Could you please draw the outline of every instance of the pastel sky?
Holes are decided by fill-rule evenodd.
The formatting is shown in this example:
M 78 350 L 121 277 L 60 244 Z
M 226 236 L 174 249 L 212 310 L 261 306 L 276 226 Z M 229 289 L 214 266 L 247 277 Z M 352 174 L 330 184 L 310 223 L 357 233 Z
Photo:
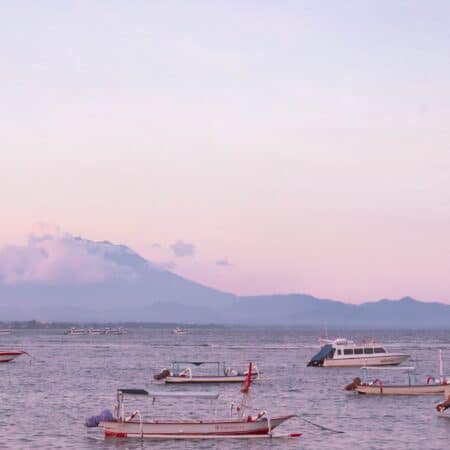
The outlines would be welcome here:
M 153 1 L 28 1 L 0 2 L 0 246 L 23 244 L 36 221 L 56 225 L 66 232 L 94 240 L 108 240 L 127 245 L 145 257 L 191 279 L 237 294 L 251 294 L 299 292 L 354 302 L 410 295 L 420 299 L 450 302 L 450 9 L 449 1 Z

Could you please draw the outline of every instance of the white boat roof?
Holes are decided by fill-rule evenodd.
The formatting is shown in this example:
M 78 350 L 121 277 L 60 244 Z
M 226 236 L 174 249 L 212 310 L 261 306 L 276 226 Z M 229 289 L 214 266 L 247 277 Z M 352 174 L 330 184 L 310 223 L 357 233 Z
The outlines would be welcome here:
M 198 392 L 182 391 L 178 392 L 174 391 L 149 391 L 142 389 L 118 389 L 118 392 L 128 395 L 139 395 L 147 396 L 153 398 L 158 398 L 162 397 L 171 398 L 190 398 L 213 399 L 217 399 L 221 395 L 217 392 Z
M 205 364 L 220 364 L 223 362 L 217 361 L 172 361 L 172 364 L 188 364 L 195 365 L 199 366 Z
M 147 394 L 153 398 L 165 397 L 168 398 L 189 398 L 212 399 L 218 399 L 220 394 L 217 392 L 191 392 L 187 391 L 181 392 L 169 392 L 161 391 L 157 392 L 151 391 Z
M 363 341 L 356 343 L 353 340 L 345 338 L 338 338 L 334 339 L 319 339 L 319 343 L 322 345 L 329 344 L 337 346 L 345 346 L 366 347 L 383 347 L 385 346 L 381 343 L 376 341 Z

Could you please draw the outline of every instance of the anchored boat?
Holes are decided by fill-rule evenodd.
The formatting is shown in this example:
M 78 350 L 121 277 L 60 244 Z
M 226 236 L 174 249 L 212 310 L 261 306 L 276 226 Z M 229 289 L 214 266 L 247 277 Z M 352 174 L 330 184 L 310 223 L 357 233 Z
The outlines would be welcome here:
M 379 378 L 376 378 L 372 381 L 368 381 L 367 374 L 363 376 L 363 381 L 361 378 L 357 377 L 348 385 L 343 389 L 351 391 L 361 394 L 386 395 L 431 395 L 442 394 L 450 385 L 446 379 L 441 377 L 437 379 L 430 377 L 427 378 L 427 382 L 423 384 L 417 384 L 413 382 L 415 367 L 401 367 L 397 368 L 383 368 L 383 370 L 407 371 L 408 383 L 403 384 L 385 383 Z M 376 369 L 368 367 L 362 370 L 366 372 L 370 369 Z
M 65 334 L 70 335 L 84 335 L 88 334 L 88 330 L 86 329 L 71 327 L 70 329 L 65 332 Z
M 294 433 L 283 435 L 277 435 L 273 433 L 274 429 L 287 420 L 295 416 L 291 414 L 271 417 L 267 411 L 261 411 L 255 415 L 249 415 L 248 396 L 252 378 L 252 366 L 250 362 L 245 383 L 241 391 L 243 395 L 239 406 L 231 405 L 229 418 L 222 419 L 212 418 L 203 420 L 195 419 L 173 419 L 167 420 L 145 419 L 140 411 L 136 410 L 128 416 L 125 413 L 124 400 L 125 396 L 137 396 L 150 399 L 153 405 L 157 399 L 170 398 L 177 402 L 186 398 L 193 398 L 199 400 L 208 400 L 213 404 L 219 397 L 218 393 L 205 392 L 201 393 L 189 392 L 152 392 L 142 389 L 118 389 L 117 394 L 117 403 L 114 409 L 114 414 L 108 411 L 104 411 L 98 416 L 93 416 L 86 421 L 87 426 L 99 426 L 103 428 L 106 437 L 129 438 L 176 439 L 190 439 L 280 437 L 299 437 L 301 433 Z M 215 405 L 211 404 L 212 410 L 216 410 Z
M 182 335 L 190 333 L 189 332 L 189 330 L 179 327 L 177 327 L 172 330 L 172 334 L 178 335 Z
M 109 335 L 121 335 L 128 334 L 128 330 L 122 327 L 114 328 L 109 328 L 109 327 L 104 329 L 104 334 Z
M 373 366 L 396 365 L 400 364 L 411 356 L 407 354 L 387 352 L 384 347 L 378 343 L 372 342 L 365 342 L 358 344 L 351 340 L 343 338 L 339 338 L 334 340 L 320 340 L 321 347 L 319 352 L 308 362 L 307 366 L 330 367 L 356 367 Z
M 247 371 L 239 372 L 226 365 L 225 362 L 213 361 L 174 361 L 172 364 L 171 369 L 163 368 L 159 373 L 154 375 L 154 380 L 162 380 L 166 383 L 229 383 L 244 382 L 247 376 Z M 203 365 L 215 365 L 217 369 L 217 374 L 193 375 L 191 367 L 182 367 L 182 365 L 195 366 L 199 367 Z M 254 381 L 259 379 L 260 374 L 256 365 L 252 365 L 252 371 L 251 376 Z

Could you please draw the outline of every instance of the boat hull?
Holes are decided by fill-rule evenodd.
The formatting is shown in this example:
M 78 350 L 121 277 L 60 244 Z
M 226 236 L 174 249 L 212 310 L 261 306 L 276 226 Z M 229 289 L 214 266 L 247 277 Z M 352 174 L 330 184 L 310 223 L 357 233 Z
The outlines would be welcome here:
M 445 392 L 446 388 L 448 389 L 450 385 L 439 384 L 411 385 L 372 385 L 360 385 L 355 387 L 353 390 L 361 394 L 384 395 L 426 395 L 441 394 Z
M 21 351 L 1 351 L 0 354 L 0 363 L 10 362 L 19 356 L 23 354 L 23 352 Z
M 357 358 L 346 358 L 324 359 L 323 363 L 323 367 L 348 367 L 381 366 L 398 365 L 400 364 L 409 358 L 409 355 L 403 354 L 393 354 L 389 355 Z
M 213 383 L 243 383 L 246 379 L 246 375 L 239 375 L 237 376 L 195 376 L 191 377 L 173 376 L 169 376 L 164 379 L 165 383 L 174 384 L 178 384 Z
M 269 435 L 269 429 L 268 422 L 266 418 L 249 421 L 240 419 L 205 421 L 198 420 L 166 421 L 153 420 L 155 421 L 145 421 L 141 423 L 139 421 L 121 422 L 100 422 L 100 425 L 103 429 L 106 437 L 136 438 L 152 438 L 156 439 L 167 438 L 173 439 L 194 438 L 198 439 L 207 438 L 234 437 L 238 438 L 250 435 Z M 271 417 L 270 424 L 272 430 L 294 415 Z

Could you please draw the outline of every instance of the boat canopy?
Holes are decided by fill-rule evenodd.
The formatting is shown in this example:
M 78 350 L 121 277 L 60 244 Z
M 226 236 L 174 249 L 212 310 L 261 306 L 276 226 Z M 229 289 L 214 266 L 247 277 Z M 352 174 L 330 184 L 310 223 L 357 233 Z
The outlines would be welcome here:
M 217 375 L 219 376 L 221 373 L 221 367 L 225 370 L 226 363 L 225 362 L 215 361 L 174 361 L 172 362 L 173 374 L 177 377 L 180 373 L 181 367 L 179 366 L 184 365 L 192 365 L 196 366 L 207 365 L 215 365 L 217 368 Z
M 148 391 L 147 391 L 144 389 L 117 389 L 118 393 L 121 393 L 125 395 L 145 395 L 145 396 L 149 395 Z
M 191 392 L 187 391 L 181 392 L 170 392 L 161 391 L 157 392 L 149 392 L 148 395 L 153 398 L 158 398 L 162 397 L 171 398 L 189 398 L 210 399 L 218 399 L 220 394 L 217 392 Z
M 325 344 L 316 355 L 314 355 L 308 363 L 307 366 L 322 366 L 325 359 L 332 356 L 334 350 L 333 349 L 333 345 L 331 344 Z
M 220 364 L 223 362 L 217 361 L 173 361 L 172 363 L 173 365 L 182 364 L 190 364 L 198 366 L 205 364 Z
M 144 389 L 118 389 L 117 392 L 126 395 L 140 395 L 147 396 L 153 398 L 167 397 L 168 398 L 193 398 L 212 399 L 216 399 L 221 395 L 217 392 L 191 392 L 187 391 L 179 392 L 157 391 L 148 391 Z

